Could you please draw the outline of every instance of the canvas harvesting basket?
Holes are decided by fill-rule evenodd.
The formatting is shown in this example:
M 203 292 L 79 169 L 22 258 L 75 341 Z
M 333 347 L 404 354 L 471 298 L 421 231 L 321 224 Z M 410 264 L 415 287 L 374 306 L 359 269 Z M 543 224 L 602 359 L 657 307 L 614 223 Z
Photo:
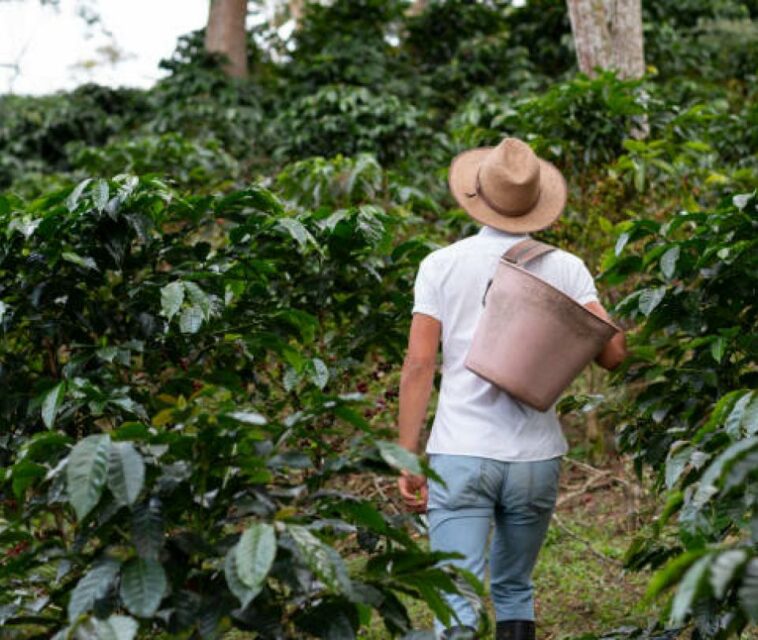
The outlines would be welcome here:
M 600 352 L 606 343 L 620 328 L 596 315 L 559 290 L 524 268 L 531 261 L 555 248 L 529 238 L 516 244 L 503 254 L 484 295 L 482 311 L 465 362 L 467 368 L 530 407 L 542 411 L 549 409 L 573 380 Z

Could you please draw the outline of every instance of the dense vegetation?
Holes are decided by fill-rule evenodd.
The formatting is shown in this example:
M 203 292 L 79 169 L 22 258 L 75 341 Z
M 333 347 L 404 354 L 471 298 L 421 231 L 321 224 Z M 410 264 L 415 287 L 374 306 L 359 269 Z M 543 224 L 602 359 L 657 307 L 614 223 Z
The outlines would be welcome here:
M 250 35 L 251 78 L 230 81 L 202 49 L 202 33 L 188 34 L 164 65 L 170 74 L 149 91 L 88 86 L 43 98 L 0 96 L 0 576 L 0 623 L 18 638 L 219 637 L 232 626 L 268 638 L 353 638 L 378 617 L 390 634 L 416 637 L 406 607 L 410 599 L 422 599 L 438 616 L 448 617 L 440 592 L 481 587 L 444 568 L 413 534 L 419 523 L 352 489 L 356 475 L 427 467 L 392 443 L 397 391 L 385 382 L 403 358 L 416 265 L 429 250 L 477 228 L 450 200 L 445 181 L 449 159 L 460 150 L 516 134 L 565 171 L 572 194 L 562 222 L 542 236 L 583 256 L 601 277 L 602 293 L 632 330 L 633 357 L 605 389 L 588 384 L 561 406 L 580 415 L 591 405 L 660 498 L 658 514 L 640 532 L 624 559 L 628 569 L 654 568 L 647 598 L 665 597 L 661 625 L 622 632 L 628 636 L 730 638 L 758 619 L 758 407 L 756 315 L 758 280 L 758 99 L 758 33 L 755 2 L 645 3 L 648 76 L 631 82 L 606 72 L 592 78 L 576 73 L 564 2 L 536 0 L 516 9 L 507 2 L 434 1 L 418 16 L 408 16 L 401 0 L 338 0 L 330 6 L 311 6 L 289 42 L 263 27 Z

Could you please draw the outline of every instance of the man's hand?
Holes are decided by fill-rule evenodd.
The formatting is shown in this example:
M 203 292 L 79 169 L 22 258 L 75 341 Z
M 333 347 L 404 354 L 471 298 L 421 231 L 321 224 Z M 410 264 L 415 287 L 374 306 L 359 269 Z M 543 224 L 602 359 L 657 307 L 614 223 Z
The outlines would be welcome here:
M 618 332 L 607 342 L 602 350 L 595 359 L 595 362 L 607 370 L 614 370 L 624 361 L 628 354 L 623 330 Z M 592 301 L 583 306 L 596 315 L 608 321 L 612 321 L 604 307 L 598 302 Z
M 425 513 L 427 506 L 428 492 L 427 481 L 425 477 L 412 474 L 404 470 L 398 480 L 398 488 L 407 508 L 411 511 L 418 513 Z

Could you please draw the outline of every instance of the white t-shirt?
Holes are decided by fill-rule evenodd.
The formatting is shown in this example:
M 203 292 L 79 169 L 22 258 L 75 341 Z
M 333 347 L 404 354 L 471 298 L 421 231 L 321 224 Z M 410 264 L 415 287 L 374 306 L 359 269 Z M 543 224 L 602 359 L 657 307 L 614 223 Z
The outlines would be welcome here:
M 442 377 L 437 409 L 426 451 L 430 453 L 469 455 L 508 461 L 540 460 L 566 454 L 568 445 L 553 407 L 544 413 L 534 410 L 465 368 L 464 361 L 482 308 L 482 298 L 488 281 L 494 274 L 499 258 L 507 249 L 527 236 L 510 234 L 490 227 L 483 227 L 479 233 L 432 252 L 421 261 L 415 282 L 413 313 L 422 313 L 438 319 L 442 325 Z M 598 299 L 592 276 L 582 260 L 573 254 L 558 249 L 530 261 L 528 269 L 580 303 L 585 304 Z

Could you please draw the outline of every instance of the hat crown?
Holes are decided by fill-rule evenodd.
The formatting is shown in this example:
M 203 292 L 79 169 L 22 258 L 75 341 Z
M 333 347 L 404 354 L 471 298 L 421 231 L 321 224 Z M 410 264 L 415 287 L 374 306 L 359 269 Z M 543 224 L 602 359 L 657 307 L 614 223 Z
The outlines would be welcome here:
M 481 164 L 478 175 L 478 189 L 497 212 L 507 216 L 519 216 L 529 211 L 538 200 L 540 192 L 540 166 L 537 156 L 527 144 L 517 138 L 505 138 L 486 155 Z

